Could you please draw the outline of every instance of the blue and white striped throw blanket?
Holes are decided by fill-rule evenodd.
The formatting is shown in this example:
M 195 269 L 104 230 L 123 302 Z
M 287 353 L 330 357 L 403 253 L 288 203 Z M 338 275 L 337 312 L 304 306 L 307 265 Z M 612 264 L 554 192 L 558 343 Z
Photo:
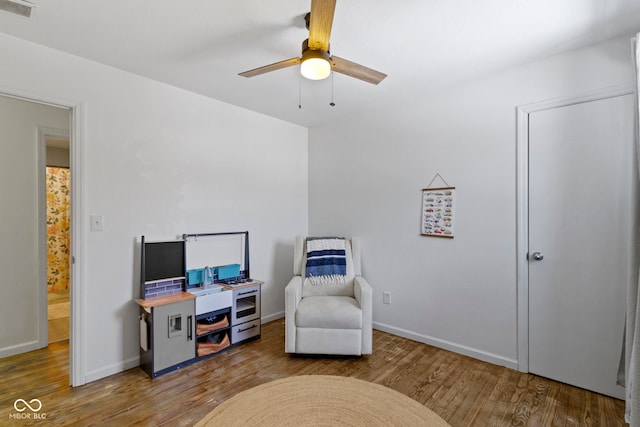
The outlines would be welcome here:
M 346 244 L 344 238 L 306 238 L 307 259 L 306 264 L 306 276 L 310 281 L 312 285 L 344 284 L 346 280 Z

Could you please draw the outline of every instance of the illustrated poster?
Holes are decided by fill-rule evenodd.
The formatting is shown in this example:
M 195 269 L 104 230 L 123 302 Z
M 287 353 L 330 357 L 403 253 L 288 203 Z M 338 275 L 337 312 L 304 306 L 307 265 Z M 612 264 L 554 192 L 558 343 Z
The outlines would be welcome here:
M 455 201 L 455 187 L 446 187 L 442 188 L 429 188 L 423 189 L 421 235 L 428 236 L 450 238 L 454 238 L 454 223 Z

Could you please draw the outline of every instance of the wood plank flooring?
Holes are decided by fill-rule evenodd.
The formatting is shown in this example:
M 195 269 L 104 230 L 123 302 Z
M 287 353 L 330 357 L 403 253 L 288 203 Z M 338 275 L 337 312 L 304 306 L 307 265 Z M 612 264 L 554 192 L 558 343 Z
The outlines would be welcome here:
M 18 426 L 43 424 L 95 426 L 191 426 L 221 402 L 242 391 L 269 381 L 295 375 L 315 374 L 349 376 L 384 385 L 400 392 L 427 406 L 455 427 L 462 426 L 625 426 L 623 419 L 624 405 L 621 401 L 539 377 L 496 366 L 379 331 L 374 331 L 374 354 L 363 357 L 303 357 L 284 354 L 284 320 L 279 320 L 263 325 L 262 339 L 233 348 L 214 357 L 152 380 L 138 367 L 74 389 L 68 385 L 68 343 L 55 343 L 44 349 L 0 360 L 0 425 Z M 14 401 L 39 399 L 43 406 L 39 413 L 47 420 L 15 419 Z
M 48 344 L 69 339 L 70 304 L 69 301 L 69 289 L 48 292 Z

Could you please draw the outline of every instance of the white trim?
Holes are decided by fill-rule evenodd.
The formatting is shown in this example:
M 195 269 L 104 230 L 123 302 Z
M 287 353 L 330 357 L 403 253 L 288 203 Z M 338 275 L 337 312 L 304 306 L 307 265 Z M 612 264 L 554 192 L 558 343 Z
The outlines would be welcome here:
M 35 341 L 31 341 L 11 346 L 5 347 L 0 350 L 0 358 L 3 358 L 32 351 L 38 349 L 38 340 L 33 340 Z
M 517 226 L 516 235 L 517 307 L 517 352 L 518 356 L 517 369 L 522 372 L 529 372 L 529 302 L 528 298 L 529 288 L 528 278 L 529 274 L 527 257 L 529 236 L 528 231 L 529 218 L 528 191 L 529 161 L 528 151 L 529 143 L 529 118 L 531 113 L 626 95 L 635 93 L 632 85 L 621 85 L 601 89 L 582 95 L 571 98 L 563 98 L 543 101 L 516 107 L 517 120 L 516 145 L 517 170 L 516 175 L 516 222 Z
M 86 107 L 84 103 L 79 103 L 72 107 L 71 119 L 70 152 L 71 186 L 71 216 L 72 220 L 71 237 L 72 260 L 71 271 L 71 294 L 70 355 L 70 385 L 79 386 L 87 383 L 84 347 L 85 339 L 85 302 L 86 264 L 85 232 L 85 203 L 84 190 L 86 177 L 84 171 L 85 158 L 84 153 L 84 125 L 86 118 Z
M 517 369 L 523 372 L 528 372 L 528 321 L 529 317 L 528 306 L 528 264 L 527 260 L 528 244 L 528 173 L 529 112 L 522 107 L 517 107 L 517 131 L 516 154 L 517 161 L 516 174 L 516 223 L 517 227 L 516 236 L 516 269 L 517 291 L 517 356 L 518 360 Z
M 284 318 L 285 313 L 284 311 L 280 311 L 263 317 L 261 317 L 261 324 L 265 324 L 279 319 Z
M 92 382 L 127 370 L 135 368 L 140 365 L 140 356 L 135 356 L 120 362 L 116 363 L 110 365 L 87 373 L 84 379 L 86 383 Z
M 373 322 L 373 328 L 382 331 L 440 348 L 477 359 L 483 361 L 512 369 L 517 369 L 517 360 L 498 355 L 437 338 L 420 334 L 400 328 L 378 322 Z
M 67 130 L 38 126 L 38 138 L 42 145 L 46 147 L 46 136 L 50 136 L 62 138 L 69 138 L 71 133 Z M 71 109 L 67 107 L 63 107 L 61 108 L 68 109 L 71 114 Z M 45 161 L 46 163 L 46 156 Z
M 34 103 L 54 107 L 68 109 L 72 108 L 76 103 L 68 101 L 58 100 L 45 99 L 41 98 L 34 94 L 29 92 L 24 92 L 16 90 L 11 89 L 3 90 L 3 88 L 0 88 L 0 96 L 2 96 L 15 99 Z
M 36 310 L 37 322 L 37 348 L 45 348 L 48 344 L 48 287 L 47 254 L 46 195 L 46 153 L 45 136 L 41 128 L 37 126 L 36 133 L 36 152 L 37 180 L 36 184 L 37 190 L 37 241 L 38 263 L 38 282 L 37 293 L 38 309 Z
M 38 320 L 38 348 L 45 348 L 48 344 L 48 284 L 47 251 L 46 204 L 46 136 L 69 138 L 69 131 L 66 130 L 37 126 L 37 145 L 36 154 L 37 162 L 38 212 L 38 247 L 39 267 L 38 278 L 40 285 L 38 289 L 38 308 L 37 312 Z
M 139 366 L 140 364 L 140 360 L 139 356 L 135 356 L 120 362 L 92 371 L 86 373 L 85 382 L 87 383 L 95 381 Z M 284 317 L 284 310 L 261 318 L 261 325 Z

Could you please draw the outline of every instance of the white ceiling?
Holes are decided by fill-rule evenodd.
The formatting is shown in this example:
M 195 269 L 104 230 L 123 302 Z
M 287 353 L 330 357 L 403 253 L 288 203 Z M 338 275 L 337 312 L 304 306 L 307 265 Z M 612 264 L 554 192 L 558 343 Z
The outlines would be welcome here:
M 157 80 L 274 117 L 305 126 L 313 126 L 339 116 L 365 113 L 367 106 L 384 103 L 398 105 L 476 77 L 616 36 L 640 30 L 640 0 L 399 0 L 337 0 L 331 43 L 333 54 L 389 74 L 378 87 L 337 73 L 333 79 L 335 107 L 328 106 L 332 96 L 331 79 L 315 82 L 299 79 L 298 66 L 247 79 L 236 73 L 300 55 L 301 42 L 307 37 L 303 17 L 310 9 L 310 0 L 108 0 L 32 0 L 39 6 L 34 18 L 28 19 L 0 11 L 0 31 Z M 303 109 L 298 108 L 300 86 Z

